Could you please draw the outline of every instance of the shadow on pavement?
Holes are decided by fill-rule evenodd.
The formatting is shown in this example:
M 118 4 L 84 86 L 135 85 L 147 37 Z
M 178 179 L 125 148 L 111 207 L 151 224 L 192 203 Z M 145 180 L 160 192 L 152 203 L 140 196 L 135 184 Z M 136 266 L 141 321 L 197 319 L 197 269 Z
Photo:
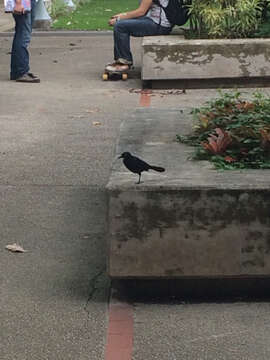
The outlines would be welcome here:
M 181 302 L 195 303 L 200 302 L 225 302 L 248 301 L 265 301 L 270 299 L 270 278 L 245 278 L 201 279 L 197 278 L 195 279 L 182 279 L 160 280 L 138 280 L 134 279 L 122 280 L 113 280 L 112 283 L 116 298 L 130 302 L 156 303 Z

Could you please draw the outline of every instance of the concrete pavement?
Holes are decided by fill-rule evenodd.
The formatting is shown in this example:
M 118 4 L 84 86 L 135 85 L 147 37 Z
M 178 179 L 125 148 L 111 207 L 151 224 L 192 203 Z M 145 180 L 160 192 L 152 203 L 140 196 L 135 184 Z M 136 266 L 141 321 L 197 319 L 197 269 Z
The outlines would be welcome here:
M 2 2 L 0 5 L 0 32 L 4 32 L 12 30 L 14 27 L 14 23 L 13 18 L 11 14 L 6 14 L 4 11 L 4 6 Z
M 101 82 L 101 75 L 105 63 L 112 59 L 112 35 L 68 36 L 33 37 L 31 48 L 31 69 L 41 76 L 41 84 L 20 84 L 8 80 L 11 37 L 0 36 L 0 123 L 1 127 L 0 156 L 0 193 L 1 199 L 0 220 L 0 269 L 1 295 L 0 302 L 1 342 L 1 360 L 25 360 L 104 359 L 107 339 L 108 307 L 110 284 L 105 272 L 106 262 L 106 224 L 107 202 L 105 187 L 110 175 L 111 162 L 116 160 L 114 150 L 121 122 L 125 117 L 141 104 L 140 79 L 136 77 L 125 82 Z M 270 332 L 267 319 L 270 314 L 269 302 L 206 302 L 193 303 L 189 300 L 160 303 L 156 298 L 153 303 L 146 300 L 134 300 L 134 343 L 132 360 L 183 360 L 268 360 L 270 355 Z M 188 90 L 185 95 L 178 91 L 153 91 L 149 105 L 158 109 L 198 106 L 215 95 L 217 90 Z M 29 251 L 23 254 L 16 254 L 6 251 L 5 246 L 16 242 Z M 132 41 L 136 62 L 136 68 L 140 67 L 140 38 Z
M 103 359 L 106 336 L 107 304 L 109 293 L 109 281 L 105 274 L 106 258 L 105 232 L 106 228 L 106 196 L 104 188 L 109 176 L 114 147 L 123 112 L 127 112 L 130 107 L 135 107 L 138 102 L 138 94 L 128 93 L 127 88 L 135 85 L 136 80 L 126 83 L 102 83 L 101 74 L 105 61 L 110 61 L 111 49 L 111 36 L 102 39 L 93 37 L 33 38 L 31 50 L 32 70 L 41 76 L 41 84 L 20 84 L 8 80 L 10 55 L 11 37 L 0 37 L 1 58 L 0 77 L 1 86 L 0 103 L 1 141 L 0 157 L 1 165 L 0 178 L 1 208 L 0 212 L 1 224 L 0 233 L 1 249 L 0 253 L 1 281 L 1 359 L 9 360 L 40 359 Z M 16 242 L 29 251 L 24 254 L 13 254 L 4 249 L 6 245 Z

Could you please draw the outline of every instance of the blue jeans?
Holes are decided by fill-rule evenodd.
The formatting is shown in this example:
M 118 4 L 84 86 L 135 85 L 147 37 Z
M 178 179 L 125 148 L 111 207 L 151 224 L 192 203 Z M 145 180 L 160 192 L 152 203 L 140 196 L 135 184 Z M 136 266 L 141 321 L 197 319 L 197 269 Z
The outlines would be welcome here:
M 143 16 L 144 17 L 129 19 L 125 20 L 125 19 L 117 21 L 114 26 L 114 60 L 119 60 L 123 63 L 132 64 L 133 60 L 132 54 L 130 50 L 130 36 L 138 37 L 158 35 L 166 35 L 171 32 L 171 28 L 164 27 L 157 24 L 149 17 Z
M 34 11 L 36 3 L 36 0 L 31 0 L 31 12 L 21 15 L 17 15 L 13 14 L 15 22 L 15 32 L 13 40 L 12 48 L 11 53 L 11 64 L 10 79 L 15 80 L 30 71 L 29 62 L 29 53 L 27 49 L 31 39 L 32 26 L 34 19 Z

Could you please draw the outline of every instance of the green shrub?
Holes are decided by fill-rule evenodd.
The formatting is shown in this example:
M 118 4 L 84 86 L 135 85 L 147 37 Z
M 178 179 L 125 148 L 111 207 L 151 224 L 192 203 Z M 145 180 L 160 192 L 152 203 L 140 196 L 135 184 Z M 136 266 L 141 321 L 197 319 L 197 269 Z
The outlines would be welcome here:
M 267 6 L 269 6 L 270 0 L 195 0 L 191 1 L 187 0 L 189 4 L 191 17 L 190 20 L 190 27 L 192 36 L 214 38 L 243 38 L 252 36 L 259 26 L 262 20 L 266 15 Z
M 199 160 L 209 160 L 219 169 L 241 169 L 245 168 L 256 169 L 270 169 L 270 99 L 258 92 L 253 94 L 253 100 L 250 101 L 242 99 L 239 92 L 232 93 L 221 93 L 218 98 L 206 103 L 205 106 L 192 110 L 196 121 L 193 129 L 193 133 L 187 136 L 176 135 L 179 142 L 195 146 L 195 150 L 193 158 Z

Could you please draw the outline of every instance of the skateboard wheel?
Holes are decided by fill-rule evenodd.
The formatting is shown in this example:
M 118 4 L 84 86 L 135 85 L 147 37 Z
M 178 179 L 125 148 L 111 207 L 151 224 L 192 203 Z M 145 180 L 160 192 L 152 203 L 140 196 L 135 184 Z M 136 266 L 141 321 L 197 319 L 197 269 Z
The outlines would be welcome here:
M 109 77 L 107 73 L 104 73 L 102 76 L 103 80 L 106 81 L 107 81 Z
M 122 76 L 122 80 L 127 80 L 128 76 L 127 74 L 123 73 Z

